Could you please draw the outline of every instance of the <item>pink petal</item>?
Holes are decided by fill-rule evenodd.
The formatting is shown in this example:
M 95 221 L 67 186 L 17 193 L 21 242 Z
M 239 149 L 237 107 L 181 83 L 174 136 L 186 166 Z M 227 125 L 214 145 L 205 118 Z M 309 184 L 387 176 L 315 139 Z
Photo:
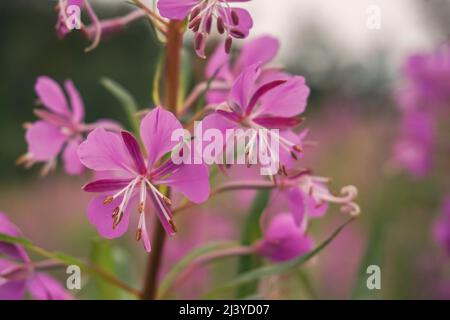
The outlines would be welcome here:
M 105 238 L 110 239 L 116 238 L 121 236 L 127 231 L 129 222 L 129 210 L 125 210 L 122 220 L 114 230 L 113 227 L 113 220 L 112 215 L 115 208 L 119 206 L 122 200 L 122 197 L 119 197 L 113 201 L 109 204 L 104 205 L 105 195 L 99 195 L 91 200 L 88 206 L 87 212 L 88 218 L 91 224 L 95 226 L 100 235 Z M 129 206 L 132 204 L 131 200 Z
M 303 122 L 302 118 L 296 117 L 283 117 L 265 116 L 261 116 L 254 119 L 252 120 L 256 123 L 266 128 L 271 129 L 278 129 L 283 130 L 293 128 L 297 126 Z
M 36 273 L 35 276 L 28 281 L 28 288 L 34 300 L 72 300 L 73 298 L 56 279 L 46 274 L 42 273 Z
M 178 144 L 178 141 L 172 141 L 171 137 L 174 131 L 178 129 L 182 129 L 182 125 L 172 113 L 159 107 L 157 107 L 145 116 L 141 123 L 140 134 L 148 153 L 148 163 L 147 167 L 151 168 L 157 160 L 170 151 Z
M 229 91 L 227 90 L 209 90 L 206 94 L 206 100 L 208 104 L 219 104 L 227 101 L 229 95 Z
M 189 15 L 191 9 L 197 4 L 198 4 L 199 0 L 158 0 L 157 6 L 161 15 L 166 18 L 171 19 L 183 20 L 185 18 Z
M 207 200 L 209 196 L 210 189 L 209 182 L 209 171 L 207 166 L 203 164 L 185 164 L 180 166 L 174 173 L 167 178 L 167 180 L 171 181 L 166 184 L 171 187 L 176 191 L 183 193 L 189 200 L 195 203 L 201 203 Z
M 28 255 L 25 250 L 21 245 L 17 245 L 1 242 L 0 243 L 0 254 L 6 255 L 14 259 L 15 259 L 27 262 L 29 259 Z M 16 237 L 23 237 L 22 233 L 18 227 L 10 221 L 8 217 L 4 213 L 0 212 L 0 233 L 11 236 Z
M 304 112 L 310 91 L 303 77 L 295 76 L 290 79 L 284 84 L 276 88 L 265 94 L 261 100 L 262 104 L 258 110 L 258 114 L 268 114 L 276 116 L 289 117 L 298 115 Z
M 59 128 L 47 122 L 43 121 L 37 121 L 31 125 L 31 127 L 27 129 L 25 137 L 28 144 L 28 152 L 32 154 L 34 160 L 39 161 L 48 161 L 53 159 L 57 156 L 61 149 L 66 139 L 66 137 Z
M 135 166 L 140 174 L 145 174 L 146 170 L 146 168 L 143 156 L 138 142 L 132 134 L 128 132 L 122 130 L 121 135 L 124 143 L 128 151 L 130 156 L 133 161 Z
M 224 21 L 232 21 L 231 10 L 233 10 L 238 16 L 239 22 L 237 26 L 230 25 L 231 33 L 235 37 L 240 39 L 245 38 L 249 35 L 250 30 L 253 26 L 253 21 L 248 11 L 244 9 L 240 8 L 231 8 L 233 9 L 226 8 L 225 11 L 228 17 L 226 17 L 222 10 L 220 14 Z M 233 33 L 234 29 L 238 31 L 238 33 L 234 32 Z
M 264 235 L 264 239 L 261 243 L 258 249 L 260 253 L 275 262 L 282 262 L 294 259 L 304 254 L 312 249 L 313 243 L 311 238 L 303 234 L 299 228 L 295 224 L 291 213 L 281 213 L 274 217 Z
M 0 300 L 23 300 L 25 295 L 25 289 L 26 285 L 25 281 L 9 281 L 0 286 Z
M 302 192 L 297 188 L 292 188 L 287 191 L 288 206 L 293 216 L 295 222 L 297 226 L 301 225 L 304 219 L 305 213 L 305 199 Z
M 75 140 L 69 141 L 65 148 L 63 153 L 64 169 L 69 175 L 78 175 L 82 174 L 84 170 L 84 166 L 83 165 L 80 161 L 77 152 L 77 150 L 79 146 L 79 141 Z
M 157 215 L 164 229 L 169 236 L 171 236 L 175 235 L 176 231 L 171 221 L 173 221 L 173 217 L 172 213 L 170 209 L 164 201 L 151 190 L 148 194 L 152 202 Z
M 99 179 L 101 180 L 96 180 L 87 184 L 83 186 L 83 190 L 87 192 L 102 193 L 116 191 L 118 191 L 124 188 L 131 183 L 131 179 Z
M 246 115 L 250 115 L 253 110 L 253 109 L 259 101 L 265 94 L 286 83 L 286 80 L 275 80 L 264 84 L 255 90 L 255 91 L 250 100 L 246 109 Z
M 78 148 L 78 155 L 81 162 L 87 167 L 93 170 L 100 171 L 121 171 L 125 173 L 136 173 L 133 162 L 131 160 L 125 145 L 121 137 L 117 134 L 110 132 L 108 132 L 102 128 L 97 128 L 89 134 L 87 138 Z
M 207 78 L 212 78 L 215 76 L 214 80 L 232 80 L 232 76 L 231 74 L 229 65 L 230 57 L 225 51 L 225 46 L 223 42 L 222 44 L 218 45 L 212 56 L 209 59 L 206 70 L 206 74 Z
M 259 65 L 253 65 L 245 69 L 239 76 L 234 83 L 231 92 L 231 97 L 234 102 L 240 107 L 242 111 L 246 111 L 245 110 L 250 100 L 250 99 L 254 92 L 255 86 L 257 79 L 261 72 Z
M 260 63 L 264 65 L 271 61 L 275 56 L 279 49 L 279 42 L 276 38 L 269 36 L 262 36 L 253 40 L 246 44 L 242 47 L 240 56 L 237 62 L 235 69 L 237 70 L 241 70 L 247 66 L 252 65 L 256 63 Z
M 50 78 L 45 76 L 40 76 L 35 85 L 35 91 L 43 105 L 53 112 L 69 117 L 70 113 L 64 93 L 61 88 L 57 82 Z
M 84 119 L 84 104 L 82 99 L 81 96 L 71 80 L 67 80 L 65 83 L 65 88 L 69 96 L 71 106 L 72 110 L 72 119 L 75 123 L 79 123 L 83 121 Z

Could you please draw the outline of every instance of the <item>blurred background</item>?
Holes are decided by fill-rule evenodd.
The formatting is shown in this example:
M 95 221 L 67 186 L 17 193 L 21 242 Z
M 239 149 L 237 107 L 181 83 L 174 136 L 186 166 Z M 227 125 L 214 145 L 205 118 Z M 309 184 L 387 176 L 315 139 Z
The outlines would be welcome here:
M 348 0 L 339 2 L 332 0 L 255 0 L 245 5 L 252 13 L 256 25 L 250 35 L 270 34 L 280 38 L 282 48 L 275 62 L 293 73 L 304 75 L 312 90 L 306 114 L 311 139 L 318 142 L 317 147 L 308 150 L 304 165 L 313 167 L 316 174 L 333 178 L 332 188 L 336 191 L 349 183 L 359 188 L 358 202 L 362 209 L 361 218 L 350 226 L 298 276 L 300 280 L 276 279 L 278 297 L 298 299 L 321 298 L 327 299 L 374 298 L 402 299 L 409 298 L 450 298 L 450 282 L 449 263 L 442 249 L 432 239 L 432 224 L 440 210 L 441 200 L 447 190 L 440 181 L 449 179 L 448 170 L 436 171 L 420 181 L 394 169 L 391 162 L 393 143 L 399 129 L 399 116 L 392 94 L 402 82 L 400 69 L 411 54 L 431 51 L 447 41 L 449 36 L 450 4 L 445 0 L 426 1 L 422 0 Z M 39 167 L 28 170 L 15 165 L 15 160 L 27 151 L 22 124 L 34 120 L 33 110 L 36 105 L 35 80 L 39 75 L 47 75 L 60 82 L 70 77 L 81 93 L 86 106 L 87 122 L 106 117 L 120 121 L 125 116 L 117 102 L 99 83 L 100 78 L 106 76 L 119 82 L 132 93 L 143 109 L 152 105 L 152 84 L 157 61 L 162 49 L 146 20 L 133 23 L 122 33 L 102 42 L 95 51 L 84 53 L 87 42 L 80 34 L 73 33 L 61 42 L 54 33 L 56 1 L 44 0 L 0 1 L 0 38 L 2 42 L 0 54 L 0 210 L 6 212 L 22 229 L 27 237 L 44 247 L 80 256 L 92 255 L 92 243 L 96 244 L 96 233 L 85 217 L 85 210 L 89 197 L 79 189 L 89 177 L 69 177 L 59 170 L 45 178 L 39 178 Z M 113 241 L 121 275 L 132 283 L 138 283 L 144 264 L 143 250 L 133 242 L 132 236 Z M 239 221 L 251 205 L 244 198 L 234 202 L 226 198 L 210 203 L 194 214 L 212 213 L 217 218 Z M 345 218 L 336 207 L 331 207 L 326 218 L 312 222 L 312 233 L 317 242 L 327 237 Z M 119 0 L 91 1 L 101 18 L 113 17 L 129 11 L 132 6 Z M 201 79 L 203 62 L 194 56 L 187 37 L 184 60 L 192 66 L 188 71 L 188 86 Z M 382 267 L 382 290 L 366 289 L 366 267 L 373 264 Z M 380 29 L 372 30 L 366 27 L 369 5 L 378 5 L 381 15 Z M 77 295 L 82 298 L 94 297 L 98 289 L 89 284 Z M 238 238 L 239 229 L 217 233 L 226 238 Z

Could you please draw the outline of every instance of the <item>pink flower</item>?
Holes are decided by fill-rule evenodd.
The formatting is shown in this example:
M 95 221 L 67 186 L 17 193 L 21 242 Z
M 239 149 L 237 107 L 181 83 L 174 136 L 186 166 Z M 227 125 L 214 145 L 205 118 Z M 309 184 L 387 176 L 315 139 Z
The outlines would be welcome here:
M 244 70 L 234 83 L 227 101 L 217 106 L 214 113 L 205 117 L 203 121 L 203 130 L 214 128 L 224 132 L 228 129 L 256 129 L 255 134 L 246 145 L 246 154 L 255 149 L 257 145 L 264 145 L 267 153 L 275 163 L 281 163 L 285 166 L 291 167 L 293 160 L 297 159 L 302 151 L 301 143 L 306 132 L 296 134 L 290 130 L 300 124 L 303 120 L 300 116 L 305 110 L 308 96 L 310 91 L 303 77 L 297 76 L 278 78 L 271 78 L 264 82 L 260 83 L 261 69 L 258 65 L 252 65 Z M 259 129 L 280 129 L 279 135 L 275 131 L 267 130 L 268 139 L 260 135 Z M 268 141 L 273 139 L 279 142 L 280 150 L 273 150 Z
M 415 177 L 423 177 L 431 170 L 433 160 L 432 156 L 433 154 L 435 135 L 435 126 L 434 119 L 426 112 L 415 111 L 406 113 L 403 117 L 401 125 L 401 131 L 397 141 L 394 147 L 394 160 L 396 164 L 405 169 L 407 172 Z
M 447 196 L 444 200 L 442 208 L 442 213 L 435 223 L 433 229 L 433 233 L 435 241 L 444 249 L 446 253 L 450 256 L 450 196 Z
M 100 20 L 87 0 L 59 0 L 56 10 L 58 11 L 58 18 L 56 26 L 56 32 L 59 38 L 62 39 L 66 37 L 72 30 L 80 30 L 85 37 L 93 43 L 85 50 L 88 51 L 95 49 L 99 44 L 101 39 L 117 33 L 123 30 L 128 24 L 145 16 L 145 12 L 141 10 L 135 10 L 123 16 L 113 18 L 104 20 Z M 92 24 L 88 25 L 83 24 L 81 20 L 81 10 L 86 11 L 91 23 Z
M 400 92 L 398 98 L 402 109 L 409 109 L 426 111 L 435 110 L 446 108 L 450 100 L 450 46 L 447 44 L 441 46 L 434 52 L 413 55 L 407 60 L 403 68 L 403 75 L 406 80 L 406 85 Z
M 0 300 L 19 300 L 24 298 L 26 291 L 30 292 L 33 298 L 39 300 L 63 300 L 74 299 L 71 295 L 64 290 L 57 280 L 47 274 L 36 271 L 37 265 L 31 261 L 23 246 L 0 242 L 0 279 Z M 9 220 L 5 214 L 0 213 L 0 233 L 15 237 L 22 237 L 21 231 Z
M 167 233 L 172 236 L 176 232 L 170 207 L 170 200 L 158 190 L 157 186 L 165 185 L 184 194 L 191 202 L 200 203 L 206 201 L 209 195 L 208 169 L 206 165 L 190 165 L 184 164 L 176 165 L 170 159 L 159 165 L 159 160 L 167 153 L 171 151 L 179 143 L 171 141 L 172 131 L 183 128 L 173 114 L 158 107 L 146 115 L 141 123 L 140 134 L 148 156 L 145 158 L 135 137 L 126 131 L 122 131 L 120 135 L 106 131 L 101 128 L 95 129 L 79 147 L 78 154 L 81 161 L 85 166 L 97 172 L 108 171 L 114 172 L 122 178 L 103 179 L 92 182 L 84 186 L 85 191 L 89 192 L 104 193 L 91 200 L 88 209 L 88 218 L 102 236 L 106 238 L 115 238 L 123 235 L 127 229 L 131 209 L 135 204 L 140 214 L 139 222 L 136 238 L 142 240 L 144 247 L 147 251 L 151 250 L 147 229 L 146 214 L 146 201 L 150 199 L 157 215 Z
M 215 19 L 217 29 L 220 34 L 225 34 L 226 40 L 224 50 L 229 54 L 231 47 L 233 38 L 242 39 L 247 37 L 253 25 L 252 18 L 246 9 L 230 7 L 230 3 L 241 2 L 247 2 L 251 0 L 158 0 L 158 8 L 162 16 L 169 19 L 183 20 L 189 16 L 189 23 L 188 27 L 195 33 L 195 38 L 194 42 L 196 51 L 198 56 L 205 58 L 205 50 L 206 38 L 210 33 Z
M 39 98 L 45 109 L 35 110 L 35 114 L 41 119 L 31 124 L 27 124 L 25 137 L 28 145 L 28 152 L 17 161 L 31 167 L 35 162 L 43 162 L 45 165 L 42 172 L 45 174 L 55 167 L 58 155 L 62 153 L 62 157 L 65 171 L 71 175 L 80 175 L 83 171 L 83 167 L 78 158 L 76 151 L 80 142 L 82 141 L 83 134 L 98 126 L 108 127 L 114 129 L 119 129 L 117 125 L 109 121 L 101 121 L 91 125 L 84 124 L 84 105 L 81 97 L 70 79 L 65 82 L 65 87 L 70 101 L 68 102 L 64 93 L 59 85 L 49 77 L 43 76 L 38 78 L 35 86 L 35 90 Z
M 209 60 L 206 69 L 206 77 L 209 79 L 214 79 L 214 85 L 212 85 L 206 96 L 207 102 L 211 104 L 216 103 L 220 103 L 226 101 L 231 87 L 239 75 L 243 72 L 246 67 L 259 63 L 261 64 L 263 75 L 268 75 L 279 71 L 276 68 L 270 69 L 265 66 L 274 58 L 278 51 L 279 47 L 279 43 L 276 38 L 269 36 L 261 36 L 249 42 L 243 46 L 239 55 L 235 63 L 231 64 L 230 59 L 224 50 L 225 43 L 219 45 Z
M 313 245 L 312 239 L 303 232 L 295 223 L 291 213 L 280 213 L 273 218 L 268 227 L 264 232 L 263 239 L 255 244 L 255 249 L 257 253 L 275 262 L 282 262 L 294 259 L 306 253 L 312 249 Z
M 327 185 L 331 179 L 311 175 L 309 171 L 305 170 L 298 173 L 298 174 L 287 177 L 281 177 L 277 183 L 279 183 L 281 195 L 285 196 L 290 210 L 297 225 L 301 226 L 304 230 L 307 228 L 308 220 L 312 218 L 322 217 L 326 212 L 330 203 L 335 203 L 341 205 L 341 210 L 352 215 L 358 215 L 360 211 L 359 207 L 354 201 L 358 193 L 356 187 L 352 186 L 346 186 L 341 189 L 341 196 L 334 195 L 329 189 Z

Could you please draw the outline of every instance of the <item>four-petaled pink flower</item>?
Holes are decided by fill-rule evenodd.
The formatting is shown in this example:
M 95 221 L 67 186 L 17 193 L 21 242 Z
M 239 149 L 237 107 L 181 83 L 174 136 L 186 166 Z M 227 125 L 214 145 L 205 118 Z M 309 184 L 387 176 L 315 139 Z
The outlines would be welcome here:
M 119 237 L 127 230 L 130 214 L 133 207 L 137 208 L 140 214 L 136 238 L 142 241 L 147 252 L 151 250 L 146 224 L 146 203 L 149 198 L 156 213 L 164 228 L 169 235 L 174 235 L 176 231 L 170 207 L 170 200 L 159 191 L 158 186 L 166 185 L 182 193 L 192 202 L 199 203 L 206 201 L 209 195 L 208 169 L 206 165 L 174 164 L 171 159 L 161 163 L 162 157 L 178 145 L 178 142 L 171 141 L 172 131 L 182 129 L 181 124 L 172 113 L 159 107 L 148 113 L 141 123 L 140 134 L 148 156 L 143 154 L 137 141 L 132 134 L 122 130 L 120 135 L 106 131 L 100 128 L 90 133 L 85 141 L 79 146 L 78 153 L 81 162 L 87 167 L 95 171 L 112 171 L 121 178 L 102 179 L 92 182 L 84 186 L 85 191 L 89 192 L 104 193 L 91 200 L 88 209 L 88 218 L 103 237 L 110 238 Z
M 294 259 L 312 250 L 313 242 L 311 238 L 304 233 L 295 223 L 291 213 L 281 213 L 274 216 L 266 230 L 264 230 L 263 239 L 259 240 L 255 245 L 255 251 L 261 255 L 275 262 L 282 262 Z
M 250 41 L 243 45 L 237 60 L 232 65 L 230 62 L 230 57 L 225 53 L 224 49 L 225 43 L 219 45 L 209 60 L 207 65 L 205 74 L 208 79 L 214 79 L 206 95 L 206 99 L 209 104 L 220 103 L 227 100 L 230 89 L 238 76 L 244 71 L 246 67 L 259 63 L 261 64 L 262 71 L 262 75 L 259 80 L 265 81 L 269 77 L 281 78 L 282 72 L 279 68 L 274 67 L 270 68 L 266 66 L 275 56 L 279 49 L 279 42 L 276 38 L 269 36 L 261 36 Z
M 211 33 L 214 21 L 220 34 L 225 34 L 226 38 L 224 50 L 228 53 L 230 52 L 233 38 L 240 39 L 246 38 L 249 34 L 249 30 L 253 27 L 253 22 L 251 17 L 246 9 L 230 7 L 230 3 L 243 2 L 247 2 L 251 0 L 158 0 L 158 9 L 163 17 L 170 19 L 182 20 L 189 17 L 189 23 L 188 27 L 195 33 L 194 45 L 198 56 L 205 58 L 205 47 L 207 35 Z
M 299 116 L 305 110 L 310 90 L 301 76 L 294 76 L 278 78 L 270 77 L 264 81 L 260 81 L 261 69 L 257 64 L 246 68 L 233 84 L 228 100 L 218 105 L 213 113 L 205 117 L 203 124 L 203 130 L 213 128 L 221 130 L 225 134 L 226 130 L 237 129 L 253 129 L 254 134 L 246 145 L 246 155 L 251 158 L 251 153 L 259 146 L 263 146 L 259 153 L 264 152 L 272 158 L 272 163 L 280 164 L 280 169 L 285 172 L 285 167 L 290 167 L 294 161 L 301 155 L 302 149 L 300 145 L 306 132 L 297 134 L 290 130 L 300 124 L 304 120 Z M 274 150 L 268 140 L 277 140 L 279 145 L 279 150 Z M 267 136 L 261 136 L 261 129 L 265 132 Z M 279 133 L 266 129 L 278 129 Z
M 0 300 L 20 300 L 25 298 L 25 293 L 28 291 L 35 300 L 68 300 L 73 298 L 70 294 L 66 292 L 59 282 L 48 274 L 36 271 L 38 264 L 33 264 L 23 246 L 16 244 L 11 244 L 0 241 Z M 8 219 L 6 215 L 0 212 L 0 233 L 14 237 L 22 237 L 21 231 Z
M 107 127 L 117 130 L 120 127 L 110 121 L 101 121 L 89 125 L 84 123 L 84 105 L 81 97 L 70 79 L 65 82 L 65 88 L 68 94 L 70 106 L 62 89 L 55 81 L 50 78 L 45 76 L 40 76 L 36 82 L 35 89 L 40 101 L 46 109 L 41 109 L 35 110 L 35 114 L 42 120 L 26 125 L 26 133 L 25 137 L 28 145 L 28 152 L 17 161 L 31 167 L 35 162 L 42 162 L 46 163 L 42 172 L 45 174 L 55 167 L 58 155 L 62 152 L 62 156 L 65 170 L 69 175 L 80 175 L 83 171 L 83 167 L 77 156 L 77 149 L 79 144 L 83 138 L 83 134 L 98 126 Z

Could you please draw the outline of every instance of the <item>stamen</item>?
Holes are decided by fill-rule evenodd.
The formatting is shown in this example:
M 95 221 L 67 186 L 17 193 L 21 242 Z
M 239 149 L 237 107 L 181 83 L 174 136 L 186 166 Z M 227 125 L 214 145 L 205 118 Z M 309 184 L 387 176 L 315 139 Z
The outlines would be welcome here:
M 239 24 L 239 17 L 236 11 L 235 10 L 231 10 L 231 16 L 233 24 L 236 26 Z
M 114 197 L 112 196 L 108 196 L 103 202 L 104 205 L 108 205 L 111 204 L 114 199 Z

